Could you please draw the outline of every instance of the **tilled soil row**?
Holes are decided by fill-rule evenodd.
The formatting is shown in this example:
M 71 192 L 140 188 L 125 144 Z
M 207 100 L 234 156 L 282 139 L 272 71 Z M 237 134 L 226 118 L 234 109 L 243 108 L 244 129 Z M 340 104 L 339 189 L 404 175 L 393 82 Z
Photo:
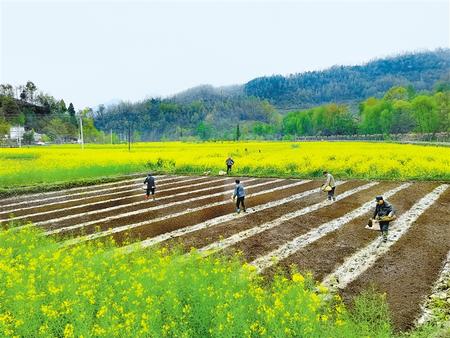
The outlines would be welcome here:
M 123 199 L 126 203 L 126 198 L 135 199 L 139 197 L 135 195 L 139 195 L 143 196 L 145 193 L 142 187 L 143 185 L 136 186 L 136 184 L 131 184 L 125 189 L 121 189 L 118 191 L 114 190 L 109 190 L 105 192 L 100 192 L 88 197 L 82 196 L 78 196 L 72 200 L 70 196 L 59 198 L 59 201 L 52 201 L 47 204 L 42 202 L 38 205 L 26 207 L 21 207 L 13 211 L 14 216 L 18 217 L 43 212 L 51 211 L 66 208 L 78 206 L 82 207 L 86 204 L 107 201 L 111 199 Z M 184 178 L 181 177 L 172 179 L 164 180 L 161 182 L 164 186 L 164 190 L 176 187 L 178 185 L 183 185 L 183 182 L 190 183 Z M 0 219 L 7 218 L 10 212 L 5 213 L 0 213 Z M 208 178 L 205 182 L 208 182 Z M 121 193 L 120 190 L 124 190 Z M 110 203 L 117 202 L 115 201 Z
M 139 201 L 137 210 L 125 209 L 120 213 L 115 210 L 108 212 L 109 216 L 104 215 L 99 219 L 88 220 L 87 222 L 80 222 L 76 219 L 75 224 L 67 226 L 68 230 L 61 222 L 55 222 L 55 226 L 46 223 L 44 227 L 49 230 L 54 229 L 62 229 L 57 233 L 67 233 L 71 235 L 76 235 L 90 233 L 94 231 L 100 231 L 115 227 L 119 222 L 121 225 L 134 223 L 165 216 L 169 216 L 175 212 L 200 205 L 207 204 L 218 199 L 223 199 L 225 195 L 208 197 L 208 195 L 217 194 L 222 194 L 226 192 L 232 193 L 233 186 L 229 181 L 228 184 L 222 184 L 214 188 L 209 189 L 206 191 L 200 192 L 190 195 L 175 196 L 169 200 L 176 205 L 172 205 L 166 200 L 158 201 Z M 269 187 L 273 185 L 272 180 L 259 179 L 251 181 L 248 188 L 253 189 L 259 189 L 251 187 L 254 185 L 266 183 Z M 194 200 L 189 202 L 189 198 Z M 189 188 L 188 190 L 183 192 L 189 192 Z M 131 216 L 129 213 L 133 213 Z M 196 197 L 198 201 L 195 200 Z
M 185 235 L 177 239 L 168 240 L 165 244 L 170 246 L 175 245 L 179 245 L 183 247 L 187 250 L 191 248 L 200 248 L 224 238 L 231 236 L 237 233 L 273 220 L 293 211 L 322 201 L 325 197 L 325 193 L 315 193 L 306 197 L 284 204 L 272 209 L 254 213 L 249 213 L 246 217 L 242 217 L 220 224 Z M 352 181 L 338 185 L 337 189 L 341 192 L 351 189 L 362 184 L 356 181 Z M 298 193 L 314 189 L 318 187 L 318 182 L 312 181 L 299 187 Z M 275 199 L 280 199 L 283 197 L 278 197 Z
M 60 217 L 57 213 L 48 218 L 49 223 L 45 224 L 45 228 L 50 229 L 59 228 L 86 222 L 104 219 L 102 218 L 118 215 L 124 213 L 160 206 L 190 198 L 203 196 L 206 194 L 217 193 L 225 189 L 232 190 L 234 179 L 231 178 L 220 181 L 207 181 L 200 185 L 190 186 L 181 185 L 179 189 L 168 191 L 162 190 L 156 194 L 156 200 L 143 200 L 144 195 L 130 199 L 102 203 L 98 205 L 88 206 L 83 206 L 73 210 L 70 214 L 63 213 L 61 217 L 76 216 L 66 219 L 59 219 L 54 217 Z M 196 192 L 194 191 L 203 189 L 209 190 Z M 175 196 L 179 194 L 184 194 L 181 196 Z M 188 192 L 193 191 L 192 194 Z
M 42 222 L 55 220 L 49 226 L 53 225 L 62 226 L 66 220 L 60 220 L 59 218 L 74 215 L 76 215 L 83 218 L 83 214 L 91 211 L 95 211 L 123 205 L 122 212 L 128 211 L 129 204 L 143 202 L 140 206 L 142 208 L 153 202 L 143 200 L 145 193 L 142 189 L 140 194 L 138 189 L 132 192 L 129 192 L 127 196 L 113 196 L 112 200 L 103 196 L 86 200 L 86 203 L 70 203 L 62 205 L 60 209 L 55 209 L 53 205 L 48 211 L 44 207 L 35 214 L 30 214 L 24 219 L 34 222 Z M 220 181 L 213 182 L 212 178 L 205 181 L 193 182 L 194 186 L 190 185 L 189 182 L 173 182 L 163 186 L 160 192 L 156 192 L 158 197 L 164 197 L 188 191 L 191 189 L 198 189 L 207 187 L 216 184 L 220 184 Z M 74 222 L 78 222 L 78 217 L 67 220 L 70 224 Z M 112 212 L 116 214 L 122 211 L 115 209 Z M 71 208 L 68 210 L 64 208 Z
M 235 205 L 227 195 L 217 201 L 221 202 L 228 202 L 223 204 L 212 206 L 207 205 L 214 202 L 210 200 L 204 204 L 204 208 L 193 212 L 189 212 L 183 215 L 172 217 L 135 228 L 128 231 L 123 231 L 112 235 L 117 242 L 121 244 L 124 239 L 128 239 L 129 236 L 133 238 L 138 238 L 142 240 L 150 238 L 172 231 L 197 224 L 213 218 L 235 213 Z M 247 195 L 260 192 L 260 195 L 249 197 L 246 202 L 247 209 L 251 212 L 251 207 L 272 201 L 276 198 L 282 198 L 290 196 L 304 190 L 303 184 L 271 192 L 269 190 L 273 188 L 285 186 L 285 181 L 281 186 L 279 181 L 274 185 L 266 185 L 261 187 L 253 188 L 247 187 Z M 296 180 L 286 180 L 289 184 L 299 182 Z M 186 211 L 192 208 L 190 205 Z M 122 225 L 127 223 L 121 221 Z
M 186 252 L 191 248 L 200 248 L 218 240 L 224 237 L 227 237 L 250 227 L 256 226 L 274 218 L 278 217 L 291 210 L 299 205 L 306 205 L 312 203 L 316 200 L 324 198 L 318 194 L 313 194 L 301 200 L 287 203 L 276 208 L 253 213 L 251 211 L 244 217 L 240 217 L 214 226 L 190 233 L 179 238 L 166 241 L 164 244 L 170 246 L 178 245 L 185 248 Z M 299 193 L 311 190 L 317 187 L 318 183 L 313 181 L 300 186 L 296 193 Z M 259 205 L 263 203 L 257 203 L 255 199 L 252 198 L 252 205 Z M 278 196 L 274 200 L 283 198 L 284 197 Z M 340 190 L 346 184 L 339 186 Z
M 415 320 L 420 314 L 420 306 L 431 291 L 433 284 L 437 279 L 450 247 L 450 191 L 448 190 L 423 214 L 417 220 L 411 227 L 391 248 L 385 255 L 378 259 L 376 263 L 343 290 L 344 299 L 348 302 L 369 285 L 373 285 L 378 291 L 387 293 L 387 299 L 396 330 L 406 330 L 411 328 Z M 419 189 L 423 195 L 430 190 L 429 186 L 425 189 Z
M 351 210 L 355 209 L 384 191 L 400 185 L 396 183 L 381 183 L 368 189 L 353 194 L 345 198 L 320 209 L 287 221 L 276 227 L 268 230 L 262 233 L 244 240 L 228 248 L 226 252 L 243 251 L 243 258 L 248 261 L 253 261 L 258 257 L 269 253 L 280 246 L 300 235 L 304 234 L 326 222 L 344 215 Z M 351 182 L 355 185 L 348 189 L 356 188 L 357 184 L 362 185 L 361 183 Z
M 133 182 L 139 182 L 145 180 L 145 174 L 133 174 L 131 175 L 123 176 L 123 178 L 117 181 L 106 183 L 94 184 L 66 189 L 45 192 L 41 193 L 37 193 L 5 198 L 0 200 L 0 206 L 14 204 L 24 202 L 28 202 L 35 199 L 41 199 L 54 197 L 61 196 L 65 196 L 82 192 L 86 192 L 93 191 L 103 188 L 109 187 L 113 188 L 115 187 L 119 187 L 123 185 L 133 184 Z
M 368 220 L 374 212 L 370 212 L 360 217 L 358 217 L 335 231 L 331 232 L 318 240 L 301 249 L 286 259 L 279 262 L 277 266 L 269 269 L 266 273 L 268 275 L 273 274 L 274 270 L 281 268 L 287 272 L 292 265 L 296 266 L 300 271 L 308 271 L 312 272 L 316 280 L 322 280 L 325 276 L 333 271 L 335 267 L 343 263 L 346 258 L 379 236 L 379 232 L 365 229 Z M 433 189 L 437 185 L 432 183 L 418 183 L 398 192 L 388 200 L 395 206 L 398 216 L 406 211 L 419 199 L 425 194 Z M 379 195 L 390 189 L 390 187 L 382 187 L 378 191 Z M 372 199 L 374 195 L 366 195 L 369 197 L 366 201 Z

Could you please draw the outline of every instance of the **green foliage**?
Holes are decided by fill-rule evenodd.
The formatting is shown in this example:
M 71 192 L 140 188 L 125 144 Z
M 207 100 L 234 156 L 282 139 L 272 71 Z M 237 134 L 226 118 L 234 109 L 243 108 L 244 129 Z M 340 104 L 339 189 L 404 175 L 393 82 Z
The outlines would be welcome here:
M 380 337 L 384 336 L 389 338 L 392 327 L 390 320 L 389 310 L 385 299 L 385 295 L 381 295 L 372 289 L 369 289 L 364 291 L 353 300 L 351 311 L 351 317 L 353 321 L 358 323 L 365 332 L 371 332 L 372 336 Z
M 438 114 L 436 107 L 436 104 L 432 97 L 421 95 L 413 99 L 412 104 L 413 114 L 417 122 L 417 130 L 420 132 L 433 132 L 437 131 L 439 125 Z
M 264 284 L 251 267 L 242 264 L 238 256 L 228 258 L 204 257 L 193 251 L 186 256 L 163 248 L 136 252 L 128 255 L 115 250 L 114 241 L 83 244 L 63 249 L 54 240 L 44 236 L 36 229 L 30 228 L 21 230 L 0 230 L 0 289 L 2 300 L 0 307 L 0 336 L 43 337 L 103 336 L 138 337 L 182 336 L 187 337 L 258 337 L 263 335 L 279 337 L 386 337 L 390 335 L 389 328 L 378 322 L 371 323 L 369 332 L 367 326 L 353 320 L 338 296 L 330 295 L 326 288 L 317 286 L 310 277 L 294 273 L 291 280 L 277 275 L 272 282 Z M 365 303 L 374 309 L 375 305 Z
M 288 113 L 283 120 L 283 131 L 285 134 L 298 135 L 338 135 L 353 134 L 356 129 L 356 123 L 354 118 L 350 113 L 345 106 L 341 105 L 331 104 L 328 105 L 302 111 Z
M 18 118 L 21 112 L 20 111 L 19 107 L 14 98 L 13 98 L 9 96 L 1 96 L 0 99 L 1 102 L 0 115 L 3 119 L 12 120 L 14 120 Z
M 0 117 L 0 139 L 1 139 L 5 136 L 3 135 L 8 135 L 10 130 L 10 126 L 9 124 L 4 118 Z
M 448 69 L 450 69 L 450 49 L 440 49 L 432 52 L 414 53 L 372 61 L 362 66 L 335 66 L 327 70 L 308 72 L 286 76 L 277 75 L 257 78 L 250 81 L 244 85 L 244 92 L 249 96 L 253 96 L 267 100 L 276 107 L 285 110 L 320 105 L 338 101 L 342 102 L 359 101 L 371 96 L 382 97 L 389 88 L 400 85 L 404 86 L 411 85 L 418 91 L 431 90 L 437 81 L 448 76 Z M 439 89 L 445 88 L 445 84 L 440 84 Z M 408 88 L 407 95 L 412 94 Z
M 23 138 L 23 143 L 26 144 L 30 145 L 31 144 L 34 142 L 34 131 L 32 130 L 24 133 Z

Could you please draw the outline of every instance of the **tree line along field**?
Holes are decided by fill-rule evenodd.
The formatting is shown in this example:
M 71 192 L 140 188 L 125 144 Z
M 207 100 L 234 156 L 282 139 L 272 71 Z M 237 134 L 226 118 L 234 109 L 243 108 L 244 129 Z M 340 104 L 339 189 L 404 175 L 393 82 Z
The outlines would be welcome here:
M 143 200 L 142 176 L 132 175 L 115 182 L 2 199 L 0 209 L 1 234 L 0 261 L 2 306 L 0 310 L 0 329 L 7 336 L 38 332 L 42 336 L 148 336 L 329 336 L 338 337 L 365 336 L 388 337 L 399 331 L 411 329 L 421 314 L 425 298 L 430 295 L 450 251 L 449 222 L 450 191 L 448 183 L 347 180 L 339 179 L 337 183 L 337 200 L 333 203 L 325 202 L 318 180 L 242 177 L 247 190 L 247 213 L 236 215 L 230 198 L 234 177 L 183 176 L 163 174 L 156 177 L 158 190 L 156 201 Z M 363 228 L 374 207 L 374 196 L 382 194 L 396 207 L 398 218 L 392 225 L 389 242 L 379 248 L 379 233 Z M 357 298 L 361 291 L 372 287 L 384 294 L 392 319 L 392 328 L 384 303 L 376 293 Z M 354 312 L 348 312 L 345 305 L 356 299 Z
M 0 149 L 0 188 L 5 189 L 22 186 L 39 185 L 38 189 L 44 185 L 62 183 L 66 185 L 74 184 L 78 181 L 100 179 L 106 176 L 148 171 L 190 174 L 201 174 L 209 170 L 213 176 L 225 168 L 225 158 L 231 155 L 236 162 L 233 171 L 234 175 L 292 177 L 305 178 L 320 177 L 323 170 L 328 170 L 338 178 L 383 179 L 394 180 L 450 180 L 450 148 L 444 147 L 358 142 L 213 142 L 199 143 L 161 142 L 133 144 L 130 153 L 125 145 L 87 145 L 83 151 L 79 146 L 72 145 L 10 149 L 6 148 Z

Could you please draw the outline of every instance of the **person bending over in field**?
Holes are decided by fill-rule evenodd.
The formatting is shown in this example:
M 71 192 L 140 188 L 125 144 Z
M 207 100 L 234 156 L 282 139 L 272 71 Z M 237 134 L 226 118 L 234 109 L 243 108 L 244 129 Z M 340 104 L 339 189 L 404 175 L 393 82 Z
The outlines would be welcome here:
M 237 197 L 236 206 L 236 211 L 239 215 L 240 211 L 240 205 L 242 205 L 242 208 L 244 212 L 246 212 L 246 208 L 244 203 L 245 197 L 245 190 L 240 180 L 235 180 L 236 185 L 235 188 L 233 196 L 233 202 Z
M 383 240 L 383 242 L 387 242 L 389 224 L 394 218 L 395 210 L 391 204 L 384 200 L 382 196 L 376 196 L 376 207 L 373 215 L 373 219 L 378 220 Z M 369 226 L 372 226 L 372 220 L 369 220 Z
M 335 180 L 332 174 L 331 174 L 326 171 L 324 171 L 323 174 L 326 178 L 326 180 L 324 184 L 322 186 L 322 190 L 328 193 L 327 199 L 330 201 L 332 200 L 334 201 L 336 200 L 335 195 L 335 186 L 336 188 Z
M 153 201 L 154 199 L 155 201 L 155 190 L 156 188 L 155 183 L 155 179 L 150 172 L 148 174 L 144 182 L 144 184 L 147 184 L 146 190 L 146 194 L 145 199 L 149 199 L 150 193 L 151 193 Z
M 227 175 L 228 175 L 230 171 L 231 173 L 232 167 L 234 164 L 234 160 L 230 157 L 228 157 L 225 162 L 227 167 Z

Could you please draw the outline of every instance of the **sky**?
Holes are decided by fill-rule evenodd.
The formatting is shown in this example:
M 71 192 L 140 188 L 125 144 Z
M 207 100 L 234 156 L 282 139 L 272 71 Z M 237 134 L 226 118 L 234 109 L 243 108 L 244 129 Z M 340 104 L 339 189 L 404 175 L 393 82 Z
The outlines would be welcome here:
M 405 0 L 377 1 L 363 0 L 293 1 L 258 0 L 232 1 L 120 1 L 116 0 L 78 1 L 40 1 L 0 0 L 0 83 L 24 84 L 30 79 L 42 90 L 67 103 L 72 101 L 77 109 L 91 107 L 117 99 L 135 101 L 152 96 L 167 96 L 201 84 L 219 86 L 244 83 L 256 77 L 275 74 L 285 75 L 304 71 L 325 69 L 334 65 L 360 64 L 376 58 L 394 55 L 400 53 L 450 47 L 450 6 L 448 0 L 410 1 Z

